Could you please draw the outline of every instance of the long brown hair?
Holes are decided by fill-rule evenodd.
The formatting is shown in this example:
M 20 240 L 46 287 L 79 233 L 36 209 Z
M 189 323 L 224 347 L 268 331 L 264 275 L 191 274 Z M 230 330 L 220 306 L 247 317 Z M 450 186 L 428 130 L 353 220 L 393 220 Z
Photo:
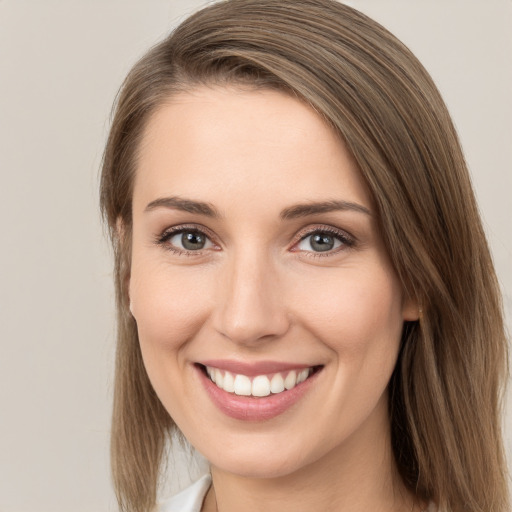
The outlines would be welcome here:
M 284 90 L 311 105 L 342 137 L 355 158 L 377 204 L 380 225 L 389 255 L 407 293 L 419 300 L 422 309 L 420 321 L 405 324 L 400 356 L 390 383 L 390 416 L 393 448 L 397 466 L 404 483 L 421 499 L 435 501 L 442 510 L 453 512 L 505 512 L 509 510 L 505 461 L 501 436 L 500 406 L 507 370 L 507 350 L 498 285 L 459 141 L 445 105 L 427 72 L 409 50 L 384 28 L 356 10 L 331 0 L 228 0 L 209 6 L 187 19 L 166 39 L 149 51 L 130 72 L 120 92 L 104 157 L 101 184 L 101 206 L 114 245 L 118 320 L 118 340 L 111 452 L 114 484 L 122 511 L 149 512 L 156 503 L 159 474 L 172 421 L 153 391 L 142 362 L 135 322 L 128 309 L 127 282 L 130 270 L 131 195 L 140 139 L 149 117 L 170 95 L 203 84 L 239 84 Z

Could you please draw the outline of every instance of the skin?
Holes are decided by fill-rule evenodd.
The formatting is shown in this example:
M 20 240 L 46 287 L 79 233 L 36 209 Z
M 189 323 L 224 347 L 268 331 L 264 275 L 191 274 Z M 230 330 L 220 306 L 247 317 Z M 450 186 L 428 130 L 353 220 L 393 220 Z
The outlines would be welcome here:
M 397 359 L 403 322 L 418 319 L 417 303 L 406 298 L 386 253 L 379 231 L 372 198 L 352 158 L 339 138 L 310 107 L 281 92 L 230 87 L 203 87 L 174 96 L 152 116 L 145 130 L 134 187 L 132 265 L 129 292 L 147 373 L 160 399 L 188 440 L 210 461 L 213 483 L 202 510 L 302 511 L 335 510 L 352 511 L 412 511 L 413 500 L 396 475 L 390 444 L 387 386 Z M 270 420 L 248 422 L 227 417 L 212 402 L 202 386 L 194 363 L 205 359 L 268 360 L 323 366 L 313 385 L 294 406 Z M 327 201 L 344 201 L 360 207 L 283 218 L 282 212 L 294 206 Z M 147 208 L 152 202 L 169 196 L 208 203 L 219 215 L 215 217 L 163 205 Z M 204 249 L 186 252 L 180 245 L 181 235 L 161 237 L 171 227 L 203 230 L 208 238 Z M 318 253 L 311 244 L 311 231 L 327 230 L 337 241 L 334 250 Z

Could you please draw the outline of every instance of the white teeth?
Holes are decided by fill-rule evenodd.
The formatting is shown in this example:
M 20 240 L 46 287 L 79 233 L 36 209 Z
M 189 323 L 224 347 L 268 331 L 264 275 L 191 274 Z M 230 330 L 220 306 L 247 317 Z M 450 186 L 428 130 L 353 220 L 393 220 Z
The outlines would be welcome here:
M 252 383 L 252 395 L 254 396 L 261 397 L 270 395 L 271 391 L 270 386 L 270 381 L 265 375 L 255 377 Z
M 233 376 L 230 372 L 226 371 L 224 375 L 223 386 L 222 386 L 225 391 L 232 393 L 235 391 L 234 382 L 234 378 Z
M 296 372 L 293 370 L 289 372 L 284 381 L 284 385 L 287 390 L 289 390 L 293 388 L 297 383 L 297 376 Z
M 279 393 L 285 390 L 284 380 L 281 374 L 278 373 L 273 376 L 271 381 L 270 384 L 270 389 L 272 393 Z
M 273 394 L 277 394 L 292 389 L 297 385 L 305 381 L 311 373 L 312 369 L 308 368 L 298 371 L 293 370 L 288 372 L 284 378 L 281 373 L 277 373 L 272 376 L 262 375 L 257 376 L 252 379 L 247 376 L 239 374 L 233 374 L 230 372 L 207 366 L 206 371 L 211 380 L 220 388 L 227 392 L 242 396 L 264 397 Z
M 236 375 L 234 382 L 234 393 L 238 395 L 245 396 L 250 396 L 252 388 L 250 378 L 244 375 Z
M 297 384 L 298 384 L 306 380 L 309 375 L 309 371 L 310 370 L 306 369 L 300 372 L 297 377 Z
M 223 376 L 220 370 L 219 369 L 215 369 L 214 372 L 215 378 L 215 382 L 217 385 L 217 386 L 222 388 L 223 386 Z

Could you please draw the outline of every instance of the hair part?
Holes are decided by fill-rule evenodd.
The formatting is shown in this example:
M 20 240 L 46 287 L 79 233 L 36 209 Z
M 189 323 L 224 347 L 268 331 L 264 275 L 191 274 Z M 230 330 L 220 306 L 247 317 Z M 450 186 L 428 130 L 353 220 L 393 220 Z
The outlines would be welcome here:
M 441 509 L 453 512 L 504 512 L 510 510 L 500 418 L 502 393 L 508 372 L 506 343 L 499 289 L 459 140 L 443 100 L 425 69 L 405 46 L 380 25 L 355 10 L 331 0 L 230 0 L 214 4 L 191 16 L 136 64 L 122 86 L 103 160 L 101 184 L 101 208 L 114 245 L 118 332 L 111 454 L 114 484 L 122 511 L 151 511 L 156 502 L 159 473 L 169 433 L 174 425 L 151 386 L 142 362 L 135 321 L 129 312 L 127 285 L 130 271 L 131 239 L 131 198 L 140 145 L 146 125 L 152 114 L 173 95 L 199 86 L 240 85 L 281 90 L 306 102 L 338 132 L 354 157 L 375 200 L 385 245 L 405 291 L 422 305 L 421 322 L 406 323 L 398 362 L 390 383 L 390 412 L 393 449 L 398 470 L 406 486 L 421 499 L 435 501 Z

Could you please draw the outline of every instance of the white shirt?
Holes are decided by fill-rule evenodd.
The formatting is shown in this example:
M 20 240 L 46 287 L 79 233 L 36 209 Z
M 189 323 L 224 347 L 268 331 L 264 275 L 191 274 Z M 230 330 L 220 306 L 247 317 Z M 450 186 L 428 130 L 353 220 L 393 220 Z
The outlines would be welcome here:
M 206 474 L 193 484 L 160 505 L 157 512 L 201 512 L 201 508 L 205 497 L 211 484 L 211 478 L 210 474 Z
M 210 474 L 206 474 L 186 489 L 160 505 L 158 512 L 201 512 L 201 508 L 205 497 L 211 484 L 211 478 Z M 433 503 L 431 503 L 426 512 L 436 512 L 437 509 Z

